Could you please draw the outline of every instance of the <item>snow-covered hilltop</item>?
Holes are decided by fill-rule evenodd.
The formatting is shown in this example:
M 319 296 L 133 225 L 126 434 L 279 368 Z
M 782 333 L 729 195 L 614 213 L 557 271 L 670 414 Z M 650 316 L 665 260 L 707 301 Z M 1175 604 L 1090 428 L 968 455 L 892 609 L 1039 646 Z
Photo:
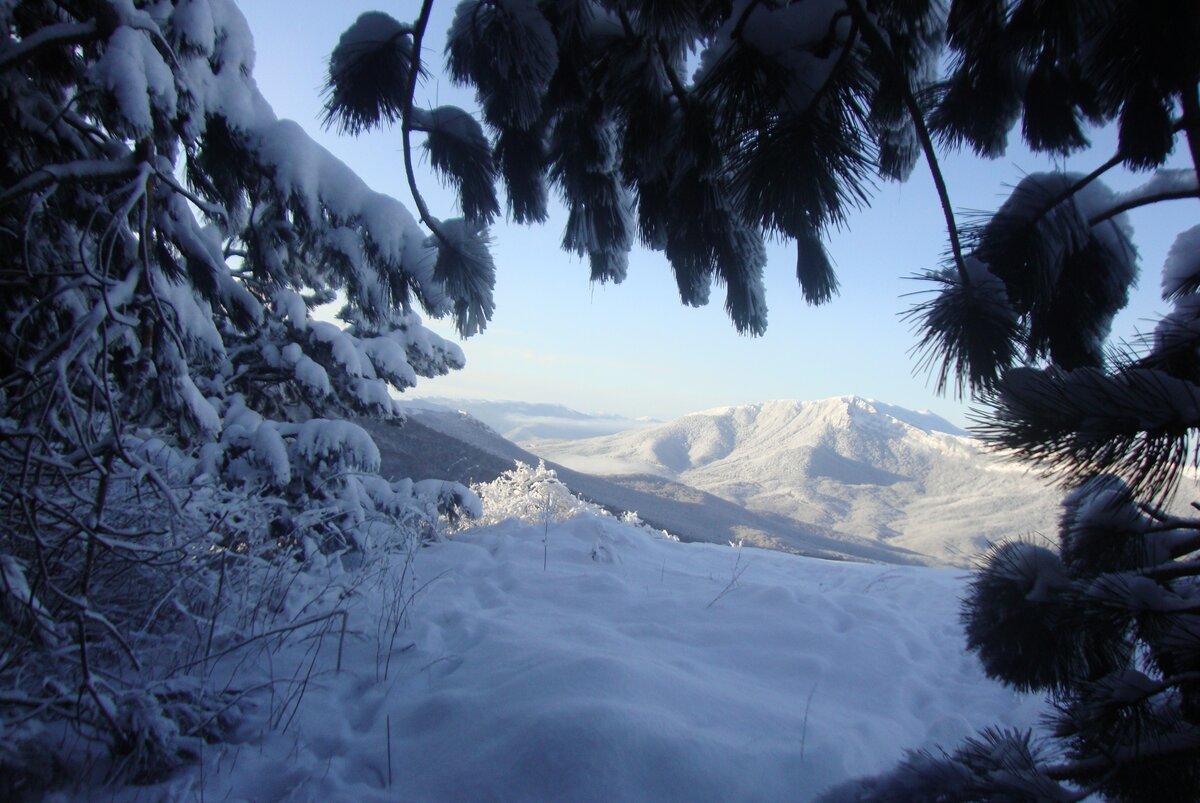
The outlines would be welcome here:
M 965 565 L 991 541 L 1032 532 L 1051 532 L 1056 516 L 1057 495 L 1036 478 L 986 453 L 962 430 L 940 418 L 851 395 L 812 402 L 776 401 L 697 412 L 663 424 L 585 440 L 536 442 L 527 445 L 535 454 L 576 470 L 602 475 L 618 483 L 650 475 L 687 485 L 758 513 L 781 516 L 796 522 L 829 528 L 926 555 L 936 562 Z
M 343 603 L 352 626 L 340 654 L 335 630 L 322 641 L 298 636 L 239 670 L 242 681 L 299 663 L 313 676 L 286 732 L 248 733 L 248 743 L 207 747 L 203 764 L 149 789 L 126 789 L 114 799 L 362 801 L 553 800 L 809 800 L 851 777 L 886 770 L 909 749 L 938 750 L 988 726 L 1033 728 L 1043 707 L 1037 696 L 1019 694 L 986 679 L 975 657 L 965 653 L 956 611 L 963 581 L 954 570 L 818 561 L 764 550 L 672 542 L 608 516 L 582 510 L 571 519 L 545 524 L 514 520 L 471 529 L 415 553 L 379 556 Z M 400 603 L 409 625 L 393 632 Z M 329 579 L 332 597 L 348 575 Z

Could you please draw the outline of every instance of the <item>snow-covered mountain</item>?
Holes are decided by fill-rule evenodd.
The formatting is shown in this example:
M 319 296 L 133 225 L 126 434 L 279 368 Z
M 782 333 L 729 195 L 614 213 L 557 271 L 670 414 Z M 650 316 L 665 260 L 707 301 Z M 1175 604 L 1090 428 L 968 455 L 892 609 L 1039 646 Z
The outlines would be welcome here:
M 646 522 L 686 540 L 724 544 L 737 541 L 812 557 L 906 564 L 927 564 L 935 561 L 909 550 L 820 524 L 802 522 L 765 511 L 755 511 L 680 482 L 650 474 L 609 478 L 581 472 L 550 462 L 561 480 L 575 493 L 613 512 L 636 512 Z M 534 465 L 540 458 L 509 441 L 487 425 L 465 412 L 427 407 L 409 407 L 407 422 L 401 427 L 376 421 L 359 421 L 368 429 L 381 451 L 382 474 L 398 477 L 435 477 L 467 483 L 488 482 L 514 466 L 515 460 Z
M 852 396 L 810 402 L 778 401 L 697 412 L 664 424 L 586 440 L 535 442 L 528 447 L 543 458 L 582 472 L 604 475 L 617 484 L 637 486 L 649 475 L 704 491 L 755 513 L 775 516 L 799 524 L 826 528 L 928 556 L 939 562 L 966 566 L 991 541 L 1032 532 L 1050 534 L 1055 530 L 1058 495 L 1019 467 L 987 454 L 965 432 L 939 417 Z
M 635 419 L 613 414 L 584 413 L 559 404 L 436 397 L 426 397 L 404 403 L 413 410 L 462 411 L 481 421 L 512 442 L 521 444 L 538 439 L 566 439 L 587 438 L 613 434 L 659 422 L 649 419 Z

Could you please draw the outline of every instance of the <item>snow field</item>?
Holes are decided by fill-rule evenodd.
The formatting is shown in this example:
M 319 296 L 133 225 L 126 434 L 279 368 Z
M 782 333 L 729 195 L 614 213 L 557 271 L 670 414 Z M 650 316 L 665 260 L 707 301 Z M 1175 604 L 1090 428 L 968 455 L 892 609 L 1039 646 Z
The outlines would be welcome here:
M 965 654 L 956 614 L 962 579 L 959 571 L 816 561 L 771 551 L 671 542 L 614 518 L 589 513 L 549 526 L 513 521 L 468 530 L 417 552 L 405 575 L 402 555 L 376 582 L 360 584 L 344 601 L 350 624 L 340 673 L 334 672 L 334 637 L 326 645 L 288 729 L 247 729 L 244 743 L 210 748 L 202 766 L 158 789 L 178 799 L 245 800 L 808 800 L 838 781 L 890 767 L 907 748 L 949 746 L 985 725 L 1028 727 L 1036 722 L 1041 700 L 1015 694 L 985 679 L 973 657 Z M 277 676 L 292 662 L 307 667 L 314 645 L 299 638 L 266 658 Z M 392 633 L 405 600 L 408 626 Z

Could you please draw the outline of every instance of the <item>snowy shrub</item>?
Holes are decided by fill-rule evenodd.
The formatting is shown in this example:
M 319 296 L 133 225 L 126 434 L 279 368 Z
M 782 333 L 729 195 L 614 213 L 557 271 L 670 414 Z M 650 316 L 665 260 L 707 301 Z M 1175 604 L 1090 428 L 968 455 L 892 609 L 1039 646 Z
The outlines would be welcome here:
M 14 798 L 93 766 L 96 779 L 149 779 L 196 755 L 199 740 L 218 738 L 241 704 L 199 673 L 210 657 L 274 626 L 285 633 L 308 615 L 296 601 L 305 571 L 332 577 L 341 555 L 412 543 L 439 517 L 476 503 L 462 485 L 385 480 L 378 475 L 379 450 L 347 414 L 399 418 L 391 393 L 463 366 L 461 349 L 424 328 L 418 313 L 457 317 L 461 328 L 481 329 L 490 311 L 491 272 L 437 276 L 440 247 L 397 201 L 375 193 L 292 122 L 277 120 L 252 80 L 253 41 L 232 0 L 65 3 L 25 0 L 0 4 L 0 277 L 0 699 L 0 797 Z M 314 319 L 314 309 L 341 298 L 340 325 Z
M 555 471 L 546 467 L 544 461 L 540 460 L 535 468 L 517 460 L 515 468 L 503 473 L 492 482 L 473 485 L 472 490 L 482 499 L 482 513 L 478 518 L 470 522 L 468 526 L 483 526 L 513 519 L 539 524 L 562 521 L 573 518 L 586 511 L 599 512 L 596 507 L 578 498 L 558 479 Z

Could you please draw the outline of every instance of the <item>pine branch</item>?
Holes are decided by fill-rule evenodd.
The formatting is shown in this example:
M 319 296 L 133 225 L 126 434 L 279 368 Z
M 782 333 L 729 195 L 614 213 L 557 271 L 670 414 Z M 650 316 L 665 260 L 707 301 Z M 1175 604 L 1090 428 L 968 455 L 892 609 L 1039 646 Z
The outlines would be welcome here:
M 664 42 L 656 37 L 655 42 L 658 55 L 665 73 L 672 88 L 673 93 L 679 102 L 682 109 L 687 110 L 690 102 L 687 89 L 683 85 L 670 61 L 670 55 Z
M 1200 177 L 1200 99 L 1197 94 L 1200 88 L 1196 85 L 1183 87 L 1180 93 L 1181 103 L 1183 114 L 1182 123 L 1196 174 Z
M 1200 387 L 1155 369 L 1130 368 L 1111 374 L 1090 367 L 1074 370 L 1018 368 L 1009 371 L 998 387 L 987 394 L 984 401 L 993 409 L 979 420 L 978 434 L 992 445 L 1013 450 L 1044 474 L 1072 486 L 1098 473 L 1112 473 L 1123 479 L 1136 493 L 1147 493 L 1157 501 L 1170 497 L 1186 465 L 1196 463 L 1196 451 L 1186 435 L 1200 425 Z
M 860 0 L 847 0 L 847 5 L 861 29 L 869 45 L 880 52 L 900 77 L 899 84 L 902 90 L 903 99 L 911 117 L 937 191 L 946 223 L 954 262 L 963 286 L 969 286 L 970 282 L 965 265 L 959 235 L 949 195 L 923 114 L 914 96 L 908 78 L 875 22 L 867 13 Z
M 1119 150 L 1105 162 L 1090 173 L 1069 186 L 1048 201 L 1043 210 L 1031 218 L 1029 225 L 1034 226 L 1044 218 L 1051 211 L 1060 204 L 1066 201 L 1110 170 L 1123 162 L 1125 158 L 1124 154 Z
M 99 27 L 96 20 L 92 19 L 82 23 L 63 23 L 47 26 L 28 36 L 0 52 L 0 71 L 5 70 L 11 65 L 31 57 L 34 51 L 45 46 L 59 44 L 79 44 L 100 39 Z
M 1129 200 L 1121 203 L 1087 220 L 1090 226 L 1094 226 L 1129 210 L 1169 200 L 1178 200 L 1190 198 L 1200 198 L 1200 189 L 1166 191 Z
M 1181 562 L 1176 560 L 1165 564 L 1135 572 L 1135 576 L 1148 578 L 1153 580 L 1165 582 L 1186 577 L 1200 577 L 1200 562 L 1196 561 Z M 1194 540 L 1189 544 L 1191 552 L 1200 547 L 1200 545 Z
M 1191 732 L 1179 732 L 1156 736 L 1148 736 L 1134 745 L 1124 746 L 1107 754 L 1044 767 L 1040 770 L 1048 777 L 1060 781 L 1071 781 L 1109 771 L 1114 771 L 1125 764 L 1145 762 L 1152 758 L 1163 758 L 1200 751 L 1200 730 Z
M 833 69 L 829 71 L 825 81 L 814 94 L 809 105 L 809 109 L 816 109 L 827 93 L 833 89 L 837 83 L 836 79 L 851 56 L 859 35 L 859 24 L 857 19 L 853 19 L 847 37 Z M 835 33 L 836 23 L 845 12 L 832 15 L 826 39 L 821 42 L 821 47 L 832 47 L 834 43 L 831 38 Z
M 143 163 L 132 156 L 118 160 L 83 159 L 60 164 L 42 166 L 0 193 L 0 206 L 15 198 L 36 192 L 44 187 L 65 181 L 110 180 L 130 177 L 138 173 Z
M 736 23 L 730 35 L 730 39 L 737 40 L 741 39 L 741 34 L 751 15 L 761 2 L 761 0 L 751 0 L 743 11 Z
M 421 220 L 444 245 L 449 245 L 449 241 L 441 231 L 419 189 L 413 164 L 411 135 L 414 128 L 412 117 L 415 92 L 421 69 L 421 50 L 423 38 L 427 28 L 434 0 L 423 0 L 420 13 L 411 30 L 412 44 L 412 62 L 409 72 L 409 81 L 403 103 L 401 133 L 405 170 L 408 184 Z
M 681 108 L 686 110 L 689 104 L 688 91 L 679 78 L 671 62 L 670 54 L 665 43 L 659 37 L 654 37 L 653 42 L 656 54 L 672 89 L 672 93 L 680 103 Z M 618 8 L 618 16 L 625 34 L 632 39 L 638 40 L 642 38 L 636 30 L 624 9 Z

